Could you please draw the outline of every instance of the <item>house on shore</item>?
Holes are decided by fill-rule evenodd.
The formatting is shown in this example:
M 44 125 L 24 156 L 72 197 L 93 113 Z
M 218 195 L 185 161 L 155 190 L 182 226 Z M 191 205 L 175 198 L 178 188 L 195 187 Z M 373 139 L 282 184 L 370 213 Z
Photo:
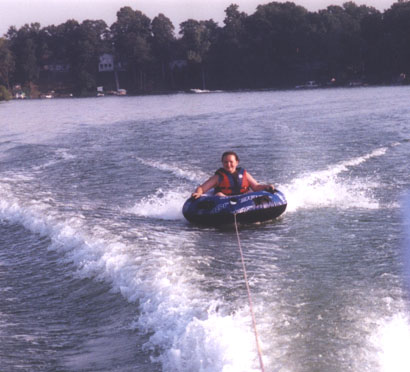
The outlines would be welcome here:
M 118 92 L 120 89 L 119 72 L 125 71 L 124 65 L 120 62 L 116 62 L 114 54 L 107 53 L 103 53 L 99 58 L 98 71 L 103 77 L 101 82 L 105 85 L 112 85 L 112 78 L 108 78 L 103 76 L 105 75 L 111 76 L 113 73 L 114 77 L 115 88 Z

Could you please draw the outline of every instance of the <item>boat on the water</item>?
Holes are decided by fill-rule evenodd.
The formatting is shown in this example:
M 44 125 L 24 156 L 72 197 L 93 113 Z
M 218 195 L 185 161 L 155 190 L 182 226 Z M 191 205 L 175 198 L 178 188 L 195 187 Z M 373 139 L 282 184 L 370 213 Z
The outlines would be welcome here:
M 286 211 L 287 202 L 283 193 L 276 189 L 271 192 L 265 191 L 252 192 L 239 195 L 229 196 L 224 196 L 206 195 L 196 199 L 192 197 L 185 201 L 182 212 L 185 218 L 189 221 L 196 224 L 211 226 L 220 226 L 234 223 L 236 214 L 236 221 L 239 223 L 251 223 L 267 221 L 277 218 Z

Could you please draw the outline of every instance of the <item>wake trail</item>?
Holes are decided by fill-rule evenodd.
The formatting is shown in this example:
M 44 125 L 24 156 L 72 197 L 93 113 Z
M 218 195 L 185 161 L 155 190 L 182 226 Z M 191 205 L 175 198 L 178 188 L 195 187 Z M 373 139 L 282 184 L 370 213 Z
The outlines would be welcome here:
M 161 161 L 154 161 L 146 160 L 135 156 L 135 159 L 144 165 L 155 168 L 159 170 L 169 172 L 180 178 L 196 183 L 200 183 L 205 179 L 209 177 L 209 175 L 203 172 L 196 170 L 184 169 L 174 164 L 167 164 Z
M 327 169 L 303 175 L 297 178 L 290 183 L 280 186 L 280 190 L 284 192 L 288 202 L 287 212 L 293 212 L 300 209 L 331 207 L 347 209 L 352 208 L 379 209 L 379 202 L 371 195 L 371 191 L 379 186 L 377 180 L 365 179 L 340 179 L 341 174 L 374 158 L 385 155 L 389 148 L 399 144 L 395 143 L 388 147 L 378 148 L 367 154 L 334 164 L 329 165 Z M 183 202 L 189 197 L 186 187 L 181 187 L 167 190 L 159 189 L 154 193 L 136 202 L 133 207 L 129 208 L 126 212 L 135 214 L 144 217 L 168 220 L 184 220 L 182 213 Z M 136 158 L 140 162 L 145 165 L 156 168 L 163 171 L 170 172 L 176 176 L 192 182 L 198 183 L 210 176 L 202 172 L 184 169 L 176 165 Z
M 136 239 L 131 241 L 125 240 L 113 233 L 104 225 L 94 225 L 90 230 L 90 220 L 76 212 L 62 214 L 44 200 L 23 200 L 14 192 L 10 186 L 0 181 L 0 218 L 23 226 L 32 232 L 50 238 L 50 249 L 61 252 L 63 261 L 71 260 L 77 269 L 76 276 L 107 282 L 112 288 L 113 292 L 121 294 L 129 303 L 138 303 L 139 313 L 138 317 L 132 325 L 141 332 L 151 335 L 144 347 L 150 350 L 162 350 L 154 359 L 162 364 L 164 370 L 180 370 L 181 365 L 187 366 L 181 370 L 197 370 L 200 364 L 208 371 L 230 370 L 239 372 L 254 371 L 255 358 L 253 350 L 252 336 L 245 311 L 239 311 L 235 314 L 225 314 L 218 311 L 219 300 L 210 298 L 194 283 L 203 279 L 191 267 L 185 256 L 173 249 L 173 254 L 168 254 L 169 250 L 178 246 L 188 238 L 182 234 L 171 235 L 160 226 L 156 231 L 142 229 L 135 231 Z M 192 351 L 192 344 L 197 345 L 196 351 Z
M 379 209 L 379 203 L 373 196 L 371 191 L 379 186 L 378 180 L 373 180 L 369 177 L 361 178 L 341 178 L 340 175 L 374 158 L 385 155 L 389 147 L 381 147 L 367 154 L 334 164 L 329 165 L 327 169 L 302 175 L 294 180 L 289 184 L 280 187 L 287 197 L 288 203 L 287 212 L 293 212 L 300 209 L 331 207 L 346 209 L 353 208 L 375 209 Z
M 166 190 L 168 189 L 159 188 L 154 193 L 143 198 L 135 203 L 133 207 L 129 208 L 125 212 L 134 214 L 143 217 L 153 218 L 167 220 L 184 220 L 182 213 L 182 207 L 185 201 L 193 190 L 193 187 L 182 186 Z M 172 174 L 178 178 L 188 181 L 192 184 L 199 184 L 209 177 L 209 174 L 201 171 L 181 167 L 180 165 L 158 161 L 147 160 L 139 157 L 134 158 L 142 164 Z
M 126 210 L 127 213 L 131 213 L 139 216 L 167 220 L 184 220 L 182 212 L 182 207 L 185 201 L 190 195 L 185 188 L 181 187 L 176 189 L 166 190 L 159 189 L 153 194 L 143 198 L 135 203 L 134 206 Z

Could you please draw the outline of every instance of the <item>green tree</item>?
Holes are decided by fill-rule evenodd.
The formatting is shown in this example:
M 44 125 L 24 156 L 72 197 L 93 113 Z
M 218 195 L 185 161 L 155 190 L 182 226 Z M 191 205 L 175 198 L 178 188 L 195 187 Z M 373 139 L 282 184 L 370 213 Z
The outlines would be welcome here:
M 14 71 L 15 66 L 15 62 L 14 57 L 8 45 L 8 40 L 4 39 L 5 38 L 0 38 L 0 84 L 5 85 L 9 90 L 10 88 L 11 77 Z
M 85 20 L 80 24 L 74 20 L 69 20 L 60 25 L 47 27 L 44 31 L 47 36 L 47 57 L 48 63 L 55 64 L 69 64 L 69 73 L 68 88 L 73 90 L 76 95 L 90 94 L 95 92 L 98 69 L 99 56 L 109 49 L 108 32 L 108 27 L 104 21 L 100 20 Z
M 248 14 L 239 11 L 239 6 L 235 4 L 231 4 L 225 11 L 224 25 L 221 31 L 221 34 L 217 44 L 215 53 L 217 53 L 219 62 L 219 72 L 218 77 L 220 81 L 224 81 L 231 88 L 237 88 L 245 84 L 244 78 L 247 72 L 243 62 L 247 58 L 245 49 L 246 33 L 245 22 Z
M 248 54 L 247 69 L 252 75 L 255 82 L 259 86 L 286 85 L 293 79 L 294 65 L 301 53 L 306 53 L 305 48 L 304 41 L 309 33 L 308 11 L 304 8 L 289 2 L 283 3 L 273 2 L 265 5 L 259 5 L 256 11 L 253 15 L 249 16 L 246 22 L 246 27 L 248 38 Z
M 386 39 L 386 43 L 390 47 L 388 51 L 389 55 L 389 62 L 391 73 L 395 75 L 402 73 L 410 74 L 410 1 L 399 0 L 399 1 L 393 4 L 384 14 L 384 22 Z
M 389 69 L 388 64 L 389 66 L 388 57 L 389 53 L 384 53 L 389 44 L 385 37 L 383 21 L 383 17 L 381 13 L 376 10 L 372 13 L 364 16 L 361 22 L 361 33 L 364 45 L 363 48 L 363 64 L 366 77 L 369 82 L 379 83 L 385 80 L 386 74 Z M 387 44 L 384 47 L 383 44 Z
M 120 61 L 124 61 L 130 74 L 131 74 L 134 88 L 138 86 L 140 91 L 146 90 L 146 73 L 152 60 L 152 54 L 150 42 L 151 34 L 151 23 L 150 19 L 138 10 L 134 11 L 129 7 L 123 7 L 117 13 L 117 21 L 111 27 L 113 41 L 116 53 Z
M 180 26 L 181 42 L 186 52 L 186 57 L 189 62 L 200 67 L 201 83 L 202 89 L 206 89 L 206 76 L 205 67 L 208 60 L 209 54 L 212 44 L 216 41 L 218 28 L 216 23 L 212 20 L 202 21 L 198 21 L 190 19 L 181 23 Z
M 334 77 L 341 81 L 357 78 L 363 78 L 365 74 L 365 60 L 366 46 L 362 26 L 367 24 L 372 17 L 377 17 L 377 9 L 370 7 L 357 5 L 353 2 L 345 2 L 342 7 L 338 6 L 330 6 L 325 9 L 318 12 L 319 16 L 318 21 L 319 21 L 318 28 L 322 34 L 322 40 L 324 41 L 321 45 L 322 52 L 321 59 L 326 64 L 327 74 L 327 78 Z
M 153 54 L 156 59 L 159 63 L 161 72 L 162 79 L 164 82 L 166 78 L 167 68 L 173 57 L 173 51 L 175 46 L 175 42 L 174 27 L 170 19 L 165 16 L 161 13 L 156 17 L 152 20 L 151 26 L 152 32 L 152 48 Z
M 40 23 L 33 23 L 29 25 L 27 24 L 18 30 L 14 27 L 9 28 L 8 32 L 6 35 L 10 42 L 10 48 L 15 57 L 15 80 L 22 84 L 29 85 L 38 81 L 40 69 L 38 61 L 38 40 L 40 29 Z
M 79 33 L 79 38 L 77 46 L 77 60 L 75 65 L 77 69 L 77 73 L 81 88 L 87 91 L 95 91 L 96 85 L 96 78 L 98 71 L 99 56 L 106 51 L 109 51 L 109 46 L 106 42 L 108 33 L 108 25 L 102 20 L 86 20 L 81 23 Z
M 8 89 L 5 86 L 1 85 L 0 86 L 0 101 L 9 100 L 12 98 L 10 93 Z

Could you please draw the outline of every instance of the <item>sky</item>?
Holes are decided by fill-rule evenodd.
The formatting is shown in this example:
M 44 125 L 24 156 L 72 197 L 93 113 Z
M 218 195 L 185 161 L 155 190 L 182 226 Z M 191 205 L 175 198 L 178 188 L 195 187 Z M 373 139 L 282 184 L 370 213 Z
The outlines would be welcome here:
M 102 18 L 109 26 L 116 21 L 116 13 L 122 6 L 129 6 L 135 10 L 139 10 L 152 19 L 160 13 L 162 13 L 169 18 L 177 30 L 179 24 L 188 19 L 205 20 L 212 19 L 222 26 L 225 15 L 224 10 L 232 3 L 239 5 L 239 10 L 251 15 L 256 9 L 257 5 L 270 3 L 273 0 L 0 0 L 0 36 L 5 34 L 10 26 L 20 27 L 27 23 L 39 22 L 42 27 L 54 24 L 58 25 L 70 19 L 74 19 L 80 22 L 86 19 L 97 20 Z M 340 5 L 349 0 L 289 0 L 304 7 L 310 11 L 314 11 L 325 8 L 330 5 Z M 355 0 L 355 4 L 372 6 L 381 11 L 388 9 L 396 0 Z M 276 0 L 282 3 L 286 0 Z

